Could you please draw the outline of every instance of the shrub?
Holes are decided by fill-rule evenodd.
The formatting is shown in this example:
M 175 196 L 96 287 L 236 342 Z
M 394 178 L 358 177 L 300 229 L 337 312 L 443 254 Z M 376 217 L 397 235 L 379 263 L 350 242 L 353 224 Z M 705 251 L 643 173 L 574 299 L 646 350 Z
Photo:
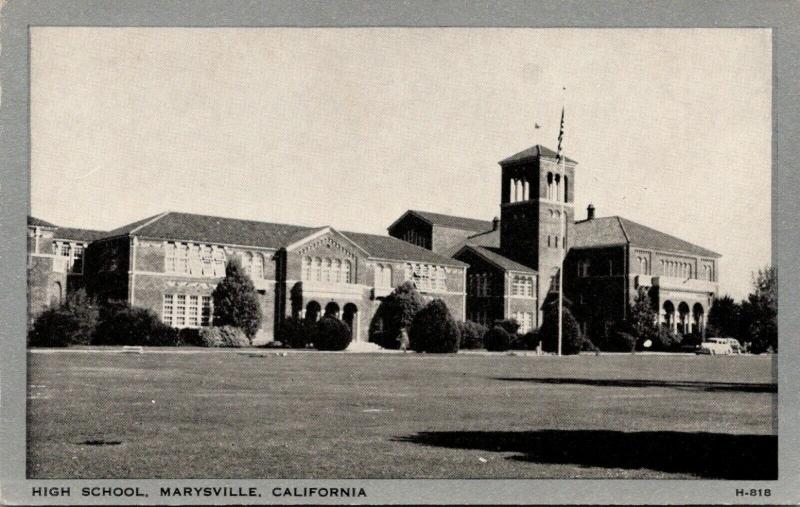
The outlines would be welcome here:
M 236 258 L 232 258 L 226 265 L 226 275 L 219 283 L 212 294 L 215 314 L 214 324 L 218 326 L 233 326 L 242 329 L 249 339 L 254 337 L 260 328 L 262 312 L 252 280 L 247 276 Z
M 679 350 L 683 339 L 683 337 L 666 328 L 660 328 L 652 340 L 653 344 L 651 348 L 653 350 L 665 352 L 675 351 Z
M 247 347 L 251 344 L 250 340 L 242 330 L 233 326 L 217 326 L 213 327 L 202 328 L 199 334 L 201 345 L 207 347 L 221 347 L 238 348 Z
M 297 348 L 306 348 L 311 342 L 314 331 L 314 323 L 301 318 L 287 317 L 279 328 L 276 338 L 286 347 Z
M 182 328 L 177 333 L 177 345 L 184 346 L 203 346 L 200 336 L 201 330 L 196 328 Z
M 483 337 L 487 331 L 486 327 L 478 323 L 471 321 L 459 321 L 458 324 L 461 336 L 459 344 L 459 349 L 479 349 L 483 348 Z
M 521 335 L 521 340 L 527 350 L 536 350 L 541 340 L 540 334 L 538 330 L 533 330 Z
M 562 314 L 562 342 L 561 353 L 564 355 L 578 354 L 581 350 L 583 339 L 576 320 L 568 308 L 564 307 Z M 557 352 L 558 348 L 558 310 L 557 306 L 551 306 L 545 313 L 543 322 L 540 332 L 544 349 L 550 352 Z
M 487 351 L 505 351 L 509 350 L 511 343 L 511 338 L 508 332 L 502 326 L 495 326 L 487 332 L 484 337 L 484 345 Z
M 178 331 L 160 321 L 158 317 L 152 310 L 139 307 L 132 307 L 125 304 L 114 304 L 101 312 L 101 320 L 96 329 L 95 343 L 105 345 L 175 346 L 178 342 Z
M 327 316 L 320 319 L 316 324 L 316 331 L 314 334 L 314 345 L 318 350 L 339 351 L 346 349 L 350 343 L 352 338 L 350 329 L 347 324 L 335 317 L 331 316 Z
M 433 300 L 420 310 L 413 319 L 409 334 L 410 348 L 418 352 L 441 353 L 456 353 L 459 348 L 460 334 L 458 325 L 451 315 L 444 301 L 438 298 Z
M 369 328 L 370 341 L 378 344 L 385 348 L 396 349 L 400 347 L 400 339 L 401 329 L 410 327 L 416 314 L 422 309 L 425 303 L 413 283 L 409 281 L 398 286 L 389 295 L 385 297 L 376 311 Z
M 610 335 L 607 344 L 607 350 L 615 352 L 633 352 L 636 346 L 637 341 L 636 337 L 629 333 L 618 331 Z
M 497 326 L 501 327 L 506 330 L 507 333 L 512 336 L 517 334 L 519 329 L 520 325 L 514 318 L 510 319 L 496 320 L 493 327 Z
M 95 301 L 87 297 L 85 292 L 81 289 L 68 297 L 64 304 L 58 307 L 46 310 L 36 318 L 29 336 L 29 344 L 33 346 L 56 347 L 62 347 L 70 345 L 88 345 L 92 339 L 99 315 L 98 307 Z

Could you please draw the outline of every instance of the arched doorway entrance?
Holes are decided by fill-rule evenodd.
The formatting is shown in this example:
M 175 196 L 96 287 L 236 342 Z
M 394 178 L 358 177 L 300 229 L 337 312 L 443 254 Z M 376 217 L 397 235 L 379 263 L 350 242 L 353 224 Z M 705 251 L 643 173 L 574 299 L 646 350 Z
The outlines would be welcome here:
M 663 303 L 664 319 L 663 325 L 668 329 L 675 329 L 675 307 L 671 301 L 668 300 Z
M 343 317 L 342 320 L 350 327 L 351 331 L 352 341 L 359 341 L 359 337 L 358 308 L 355 304 L 351 303 L 347 303 L 344 307 Z
M 689 312 L 690 312 L 688 304 L 684 302 L 681 302 L 678 307 L 679 317 L 679 329 L 682 334 L 688 334 L 690 331 Z
M 319 303 L 315 301 L 311 301 L 306 305 L 305 316 L 305 320 L 312 322 L 316 322 L 319 318 L 321 310 L 321 307 Z
M 62 290 L 62 286 L 60 282 L 53 282 L 50 298 L 50 306 L 55 307 L 59 306 L 62 302 L 63 294 Z
M 331 301 L 326 305 L 325 309 L 324 316 L 328 317 L 332 317 L 339 318 L 340 306 L 335 302 Z

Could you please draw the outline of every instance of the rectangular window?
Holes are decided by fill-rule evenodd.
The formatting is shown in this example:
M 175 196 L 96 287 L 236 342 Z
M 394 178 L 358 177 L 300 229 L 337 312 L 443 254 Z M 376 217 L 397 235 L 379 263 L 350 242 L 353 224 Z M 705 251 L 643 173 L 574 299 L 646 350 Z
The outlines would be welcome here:
M 186 295 L 176 295 L 175 302 L 175 317 L 173 320 L 173 327 L 184 327 L 186 324 Z
M 175 271 L 176 273 L 187 274 L 189 273 L 188 245 L 180 243 L 176 243 L 176 266 Z
M 177 271 L 177 244 L 169 242 L 165 246 L 165 271 L 168 273 L 173 273 Z
M 58 252 L 60 256 L 69 257 L 70 255 L 70 244 L 68 243 L 63 243 L 60 247 L 59 252 Z
M 73 255 L 72 266 L 71 271 L 75 273 L 83 273 L 83 264 L 84 250 L 82 245 L 75 245 L 73 249 Z
M 186 325 L 189 327 L 195 327 L 199 325 L 199 316 L 200 311 L 199 304 L 199 299 L 197 295 L 189 295 L 188 300 L 186 316 Z
M 211 296 L 202 296 L 201 322 L 201 326 L 209 326 L 211 323 L 211 317 L 212 313 L 211 306 Z
M 163 323 L 172 326 L 173 324 L 174 300 L 174 296 L 171 294 L 167 294 L 163 296 L 162 315 L 162 319 Z

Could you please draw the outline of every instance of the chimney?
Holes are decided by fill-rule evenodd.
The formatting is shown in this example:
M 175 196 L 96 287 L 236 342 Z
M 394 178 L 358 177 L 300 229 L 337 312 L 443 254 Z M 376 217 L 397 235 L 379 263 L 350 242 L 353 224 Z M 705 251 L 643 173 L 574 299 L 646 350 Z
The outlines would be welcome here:
M 587 220 L 591 220 L 595 218 L 595 208 L 593 204 L 589 204 L 587 208 Z
M 492 231 L 496 231 L 499 227 L 500 220 L 496 215 L 492 220 Z

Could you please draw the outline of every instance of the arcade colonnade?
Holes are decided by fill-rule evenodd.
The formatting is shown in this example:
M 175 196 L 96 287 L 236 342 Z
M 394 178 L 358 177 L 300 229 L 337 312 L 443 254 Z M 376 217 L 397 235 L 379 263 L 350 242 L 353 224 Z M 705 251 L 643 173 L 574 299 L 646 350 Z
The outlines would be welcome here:
M 706 311 L 701 303 L 695 303 L 690 307 L 688 303 L 684 301 L 680 301 L 677 305 L 668 299 L 663 304 L 659 310 L 658 315 L 658 324 L 671 330 L 676 333 L 686 334 L 694 332 L 703 333 L 706 326 Z

